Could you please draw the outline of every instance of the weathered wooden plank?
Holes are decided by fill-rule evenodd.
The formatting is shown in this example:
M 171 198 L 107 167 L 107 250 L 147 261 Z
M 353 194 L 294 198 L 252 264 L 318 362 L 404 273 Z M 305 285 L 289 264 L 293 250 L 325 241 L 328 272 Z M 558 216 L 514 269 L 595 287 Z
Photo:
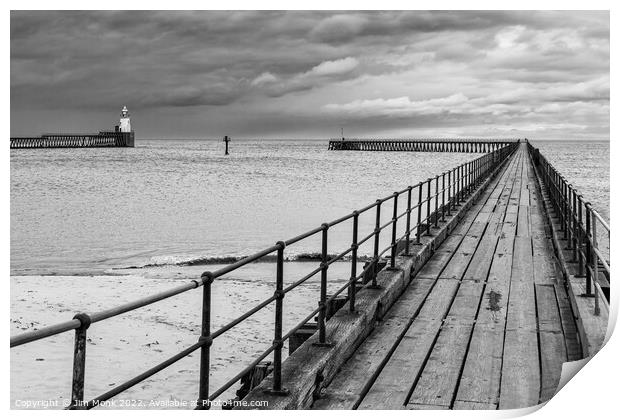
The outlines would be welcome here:
M 519 281 L 528 281 L 533 282 L 533 258 L 530 238 L 517 236 L 514 241 L 513 256 L 513 262 L 512 279 Z
M 510 288 L 510 296 L 508 304 L 506 330 L 517 329 L 526 329 L 532 331 L 536 331 L 537 326 L 536 321 L 536 310 L 534 284 L 530 282 L 523 282 L 512 280 Z
M 533 268 L 534 282 L 538 284 L 554 285 L 559 283 L 561 277 L 561 273 L 557 267 L 555 259 L 550 255 L 541 255 L 535 254 L 533 257 Z
M 446 318 L 448 319 L 468 322 L 472 321 L 476 318 L 479 304 L 485 285 L 481 282 L 467 281 L 463 281 L 460 285 L 457 291 Z
M 501 379 L 499 409 L 525 408 L 538 404 L 540 389 L 539 351 L 536 330 L 518 329 L 506 330 Z
M 540 402 L 545 402 L 552 398 L 556 390 L 560 380 L 562 364 L 567 360 L 566 349 L 563 334 L 561 320 L 556 298 L 555 287 L 552 285 L 536 285 L 536 301 L 538 313 L 539 332 L 541 367 L 541 387 Z
M 527 237 L 531 236 L 530 233 L 530 224 L 529 211 L 529 207 L 527 206 L 520 205 L 519 208 L 517 222 L 517 236 L 522 237 Z
M 458 410 L 497 410 L 497 404 L 491 404 L 479 402 L 466 401 L 456 400 L 454 403 L 453 409 Z
M 313 409 L 352 409 L 359 399 L 363 389 L 370 377 L 372 372 L 376 371 L 387 356 L 396 339 L 407 326 L 408 320 L 401 317 L 395 317 L 387 316 L 376 328 L 374 332 L 359 346 L 355 352 L 347 361 L 332 381 L 322 393 L 321 399 L 314 402 Z
M 441 325 L 441 319 L 428 319 L 420 320 L 416 319 L 403 338 L 387 363 L 358 407 L 360 409 L 388 409 L 403 406 L 414 381 L 417 377 L 432 346 Z
M 436 279 L 453 256 L 454 251 L 444 250 L 436 251 L 432 258 L 428 260 L 418 273 L 415 274 L 414 281 L 419 278 Z
M 428 405 L 412 404 L 408 404 L 405 408 L 409 410 L 445 410 L 449 409 L 448 407 L 437 405 Z
M 468 268 L 464 275 L 463 279 L 484 282 L 487 278 L 495 250 L 499 237 L 493 233 L 487 232 L 481 241 L 474 255 Z M 487 230 L 493 230 L 492 227 Z
M 426 365 L 419 380 L 416 385 L 408 403 L 417 404 L 427 404 L 442 405 L 449 407 L 456 389 L 474 322 L 465 322 L 461 320 L 452 319 L 444 324 Z

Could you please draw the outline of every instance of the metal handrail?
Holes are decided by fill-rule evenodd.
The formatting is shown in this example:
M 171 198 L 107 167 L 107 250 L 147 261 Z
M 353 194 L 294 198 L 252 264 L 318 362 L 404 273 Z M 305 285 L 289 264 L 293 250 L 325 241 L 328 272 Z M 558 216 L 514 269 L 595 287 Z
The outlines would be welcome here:
M 11 337 L 10 346 L 15 347 L 75 329 L 75 336 L 71 403 L 69 409 L 90 409 L 128 389 L 201 348 L 200 379 L 197 408 L 208 409 L 210 401 L 220 395 L 265 358 L 273 353 L 273 393 L 280 394 L 285 392 L 282 383 L 281 370 L 283 342 L 317 314 L 319 344 L 327 344 L 326 337 L 327 305 L 348 289 L 349 310 L 354 313 L 357 283 L 362 280 L 364 287 L 376 286 L 379 261 L 390 250 L 389 267 L 394 268 L 399 245 L 404 243 L 404 253 L 408 254 L 412 244 L 420 244 L 421 234 L 430 234 L 433 223 L 437 228 L 440 219 L 444 220 L 485 178 L 498 170 L 517 147 L 517 143 L 513 143 L 456 167 L 435 177 L 398 191 L 356 211 L 287 240 L 278 242 L 274 245 L 212 272 L 204 272 L 199 280 L 193 280 L 177 287 L 106 310 L 91 314 L 79 313 L 72 320 Z M 199 287 L 203 290 L 201 334 L 197 342 L 144 372 L 89 401 L 84 401 L 85 355 L 88 329 L 90 325 L 157 302 Z M 215 339 L 272 303 L 276 303 L 273 344 L 238 374 L 213 393 L 209 394 L 210 348 Z M 243 314 L 212 332 L 210 319 L 211 301 L 211 285 L 214 280 L 250 263 L 254 262 L 276 251 L 276 287 L 273 295 L 255 306 Z M 318 267 L 285 288 L 283 284 L 284 249 L 288 246 L 321 233 L 321 261 Z M 302 321 L 283 335 L 282 305 L 285 295 L 319 273 L 321 277 L 319 305 Z M 346 222 L 352 221 L 352 242 L 350 247 L 330 258 L 327 253 L 329 228 Z M 328 298 L 327 294 L 327 275 L 329 266 L 351 254 L 351 278 Z M 357 274 L 357 251 L 359 246 L 374 238 L 374 251 L 371 261 Z M 359 241 L 359 216 L 374 209 L 376 218 L 375 229 Z M 381 224 L 381 204 L 392 201 L 393 216 L 387 223 Z M 379 252 L 380 234 L 391 227 L 391 245 Z M 406 195 L 407 210 L 398 214 L 398 198 Z M 406 225 L 403 234 L 397 238 L 398 223 L 404 216 Z M 412 203 L 413 189 L 418 193 L 418 202 Z M 411 214 L 416 209 L 417 223 L 412 223 Z M 434 193 L 430 193 L 433 181 L 435 185 Z M 415 231 L 415 241 L 410 237 Z
M 532 144 L 528 142 L 528 150 L 536 166 L 540 168 L 541 180 L 548 189 L 550 201 L 559 222 L 562 239 L 567 242 L 567 250 L 572 250 L 572 261 L 578 263 L 578 270 L 577 277 L 586 277 L 586 289 L 585 296 L 595 297 L 595 315 L 599 315 L 600 311 L 599 302 L 599 273 L 601 269 L 606 277 L 610 280 L 610 261 L 602 254 L 596 229 L 600 224 L 607 233 L 608 242 L 610 238 L 610 226 L 597 211 L 593 209 L 591 203 L 585 201 L 583 195 L 561 175 L 559 171 Z

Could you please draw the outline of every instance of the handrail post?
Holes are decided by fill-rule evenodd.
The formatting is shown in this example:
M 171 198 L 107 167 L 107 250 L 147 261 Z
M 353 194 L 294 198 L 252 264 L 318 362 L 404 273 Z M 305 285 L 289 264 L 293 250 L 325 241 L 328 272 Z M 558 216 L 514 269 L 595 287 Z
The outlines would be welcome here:
M 592 243 L 593 261 L 593 284 L 594 290 L 595 306 L 594 315 L 599 317 L 600 313 L 600 309 L 598 287 L 597 288 L 598 282 L 598 254 L 595 252 L 598 248 L 596 222 L 596 217 L 593 217 L 591 221 L 592 221 L 592 231 L 593 239 Z
M 287 395 L 289 391 L 282 387 L 282 352 L 283 342 L 282 338 L 283 316 L 283 300 L 284 296 L 283 289 L 283 269 L 285 242 L 280 241 L 275 244 L 279 247 L 277 251 L 276 273 L 275 308 L 275 315 L 274 338 L 273 344 L 275 347 L 273 361 L 274 359 L 273 380 L 272 389 L 267 391 L 273 395 Z
M 327 273 L 328 267 L 327 263 L 328 259 L 328 233 L 329 225 L 325 222 L 322 226 L 322 247 L 320 293 L 320 300 L 319 305 L 320 309 L 318 314 L 319 342 L 314 344 L 321 346 L 327 346 L 331 345 L 326 341 L 326 314 L 327 308 L 326 304 L 327 298 Z
M 563 231 L 563 239 L 566 240 L 568 239 L 568 234 L 567 211 L 567 207 L 566 209 L 567 203 L 567 185 L 564 178 L 562 176 L 561 180 L 562 186 L 562 193 L 561 197 L 562 201 L 561 206 L 562 219 Z
M 355 312 L 356 287 L 357 267 L 358 235 L 358 226 L 359 212 L 354 210 L 353 215 L 353 225 L 352 242 L 351 273 L 349 289 L 349 309 L 351 313 Z
M 411 209 L 412 191 L 412 186 L 408 186 L 407 207 L 406 230 L 406 239 L 405 237 L 406 242 L 405 255 L 409 256 L 410 254 L 410 236 L 411 230 L 410 225 L 411 219 L 411 215 L 412 207 Z
M 381 204 L 382 204 L 381 200 L 376 200 L 376 220 L 374 233 L 375 233 L 374 241 L 373 260 L 373 274 L 371 288 L 378 288 L 376 280 L 377 275 L 378 271 L 379 255 L 378 257 L 379 250 L 380 234 Z
M 209 394 L 210 357 L 210 348 L 212 344 L 210 320 L 211 314 L 211 287 L 213 280 L 213 274 L 210 272 L 204 272 L 201 277 L 203 285 L 202 308 L 202 316 L 201 335 L 198 341 L 201 343 L 200 368 L 199 396 L 196 409 L 206 410 L 210 409 Z
M 592 233 L 591 224 L 592 220 L 590 202 L 585 202 L 586 216 L 586 279 L 586 289 L 585 296 L 592 296 L 592 274 L 590 270 L 592 267 L 592 240 L 591 231 Z
M 574 188 L 572 191 L 572 208 L 571 212 L 572 232 L 573 257 L 573 262 L 578 262 L 577 250 L 578 248 L 577 243 L 578 239 L 577 238 L 578 227 L 577 220 L 578 222 L 577 215 L 578 215 L 577 210 L 577 196 L 576 191 Z
M 395 261 L 397 248 L 396 239 L 397 220 L 398 212 L 398 193 L 394 191 L 393 196 L 394 196 L 393 203 L 393 209 L 392 228 L 391 249 L 390 266 L 391 270 L 395 268 Z
M 435 180 L 435 196 L 434 194 L 435 202 L 435 216 L 434 220 L 435 222 L 435 228 L 439 227 L 438 226 L 439 204 L 438 206 L 439 186 L 439 175 L 436 175 Z
M 426 204 L 427 210 L 425 222 L 426 222 L 426 233 L 427 235 L 431 235 L 431 186 L 432 178 L 428 178 L 427 181 L 427 200 Z
M 451 215 L 451 211 L 452 203 L 451 201 L 453 197 L 451 197 L 451 189 L 452 185 L 451 176 L 452 170 L 448 171 L 448 186 L 447 190 L 448 194 L 448 207 L 447 205 L 448 214 L 449 218 Z
M 578 223 L 579 227 L 578 231 L 579 233 L 578 244 L 579 248 L 578 257 L 578 273 L 577 277 L 584 277 L 584 257 L 583 259 L 584 251 L 584 240 L 583 217 L 583 198 L 580 193 L 577 198 L 578 200 Z
M 71 402 L 67 409 L 87 409 L 84 400 L 85 367 L 86 359 L 87 331 L 91 323 L 91 319 L 89 315 L 85 313 L 78 313 L 72 318 L 77 319 L 81 322 L 79 327 L 75 329 L 74 351 Z
M 452 200 L 452 204 L 453 204 L 452 208 L 456 211 L 457 206 L 458 202 L 457 185 L 458 187 L 458 167 L 457 167 L 452 170 L 453 171 L 452 188 L 453 186 Z
M 442 218 L 442 222 L 445 222 L 445 178 L 446 172 L 443 172 L 442 175 Z
M 416 237 L 416 244 L 420 245 L 421 243 L 420 239 L 421 235 L 420 228 L 421 230 L 421 216 L 422 206 L 423 188 L 423 184 L 419 182 L 418 187 L 418 193 L 417 214 Z
M 463 178 L 462 180 L 463 174 L 463 165 L 461 165 L 457 168 L 458 170 L 457 193 L 458 200 L 457 200 L 459 205 L 462 200 L 462 196 L 463 196 L 462 192 Z

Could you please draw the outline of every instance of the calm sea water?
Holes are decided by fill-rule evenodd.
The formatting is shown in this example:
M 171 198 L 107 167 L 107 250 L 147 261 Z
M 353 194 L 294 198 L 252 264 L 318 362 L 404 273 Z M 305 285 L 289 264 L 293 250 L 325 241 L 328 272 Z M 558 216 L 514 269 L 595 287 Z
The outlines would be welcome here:
M 13 274 L 87 274 L 115 268 L 138 267 L 151 264 L 172 264 L 200 260 L 212 261 L 218 257 L 247 255 L 330 221 L 391 193 L 472 159 L 475 155 L 431 153 L 346 153 L 328 152 L 326 141 L 239 141 L 231 144 L 231 155 L 223 157 L 223 143 L 208 141 L 140 141 L 135 149 L 81 149 L 11 150 L 11 267 Z M 351 233 L 334 232 L 329 239 L 335 250 L 348 248 Z M 320 250 L 318 241 L 304 242 L 287 253 L 314 252 Z M 391 217 L 389 211 L 383 211 L 385 218 Z
M 533 143 L 568 181 L 573 184 L 584 197 L 586 201 L 590 201 L 595 209 L 608 221 L 610 220 L 610 143 L 606 141 L 579 142 L 575 141 L 534 141 Z
M 223 156 L 223 143 L 204 141 L 139 141 L 136 149 L 81 149 L 11 150 L 11 335 L 69 319 L 77 312 L 102 310 L 198 278 L 203 270 L 222 267 L 221 257 L 241 257 L 337 218 L 392 193 L 478 156 L 469 154 L 328 152 L 326 141 L 238 141 L 231 144 L 231 156 Z M 200 294 L 197 290 L 94 325 L 89 330 L 86 395 L 89 399 L 156 364 L 194 342 L 200 331 Z M 18 399 L 68 398 L 71 384 L 72 335 L 68 333 L 11 350 L 11 405 Z M 604 217 L 609 215 L 609 142 L 534 142 L 548 158 L 591 201 Z M 214 389 L 223 384 L 272 343 L 273 308 L 268 307 L 215 341 L 212 351 L 211 380 Z M 212 317 L 213 329 L 220 327 L 273 294 L 276 264 L 251 264 L 214 282 Z M 199 367 L 197 357 L 190 357 L 122 394 L 124 398 L 195 399 Z M 286 332 L 315 308 L 319 293 L 318 275 L 286 297 L 284 327 Z M 351 243 L 350 225 L 329 231 L 330 254 L 346 249 Z M 293 262 L 285 264 L 285 285 L 316 269 L 317 262 Z M 329 269 L 329 291 L 340 288 L 348 277 L 349 263 L 338 263 Z M 286 249 L 288 257 L 321 249 L 317 237 Z M 361 231 L 370 232 L 374 224 L 374 213 L 360 220 Z M 392 216 L 388 205 L 382 212 L 382 224 Z M 232 397 L 235 387 L 223 397 Z M 368 247 L 359 253 L 370 253 Z

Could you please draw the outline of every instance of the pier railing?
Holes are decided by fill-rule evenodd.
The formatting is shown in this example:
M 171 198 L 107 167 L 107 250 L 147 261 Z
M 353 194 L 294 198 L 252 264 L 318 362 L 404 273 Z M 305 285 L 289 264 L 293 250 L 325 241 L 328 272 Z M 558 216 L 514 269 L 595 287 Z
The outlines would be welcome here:
M 609 256 L 610 226 L 583 196 L 532 144 L 528 142 L 528 149 L 534 163 L 538 167 L 542 181 L 548 189 L 551 202 L 555 213 L 559 220 L 562 234 L 562 239 L 566 241 L 568 250 L 572 251 L 572 262 L 578 264 L 578 272 L 577 277 L 586 277 L 586 290 L 585 295 L 595 297 L 595 314 L 599 315 L 599 288 L 606 286 L 601 285 L 604 276 L 606 282 L 610 282 L 610 263 Z M 607 241 L 607 248 L 603 249 L 600 242 L 601 238 Z M 610 296 L 604 296 L 606 300 Z
M 431 228 L 450 215 L 488 176 L 498 169 L 517 148 L 517 144 L 513 143 L 414 185 L 405 188 L 351 213 L 287 240 L 278 242 L 272 246 L 215 271 L 202 273 L 201 278 L 162 292 L 100 312 L 76 314 L 71 320 L 11 337 L 10 346 L 15 347 L 73 330 L 75 334 L 73 358 L 73 376 L 70 409 L 90 409 L 130 388 L 200 349 L 200 371 L 197 409 L 208 409 L 210 404 L 271 354 L 273 354 L 273 394 L 287 394 L 282 379 L 282 351 L 284 343 L 316 315 L 318 324 L 317 345 L 327 345 L 326 336 L 327 308 L 339 296 L 347 290 L 348 311 L 355 312 L 357 287 L 377 287 L 377 274 L 383 261 L 394 269 L 398 254 L 408 255 L 412 246 L 421 243 L 421 235 L 430 234 Z M 92 399 L 85 400 L 84 385 L 88 328 L 93 324 L 155 303 L 196 288 L 202 288 L 202 310 L 201 333 L 196 342 L 153 367 Z M 211 324 L 211 286 L 215 280 L 244 266 L 276 253 L 276 278 L 274 294 L 240 316 L 214 331 Z M 275 304 L 272 344 L 242 370 L 213 392 L 209 389 L 210 351 L 213 341 L 270 304 Z M 283 271 L 285 247 L 319 235 L 321 239 L 321 256 L 319 266 L 306 275 L 285 287 Z M 283 332 L 283 302 L 287 294 L 316 275 L 320 275 L 319 305 L 301 321 L 287 332 Z M 334 256 L 327 254 L 330 228 L 346 223 L 351 225 L 351 246 Z M 328 270 L 332 264 L 342 260 L 350 256 L 350 279 L 328 298 Z M 366 242 L 373 245 L 373 255 L 370 262 L 358 273 L 358 248 Z M 375 218 L 374 228 L 369 232 L 360 232 L 359 216 L 369 213 Z M 381 223 L 381 210 L 391 204 L 392 218 L 386 223 Z M 380 237 L 383 233 L 390 235 L 389 246 L 380 250 Z M 399 213 L 399 203 L 406 202 L 406 208 Z

